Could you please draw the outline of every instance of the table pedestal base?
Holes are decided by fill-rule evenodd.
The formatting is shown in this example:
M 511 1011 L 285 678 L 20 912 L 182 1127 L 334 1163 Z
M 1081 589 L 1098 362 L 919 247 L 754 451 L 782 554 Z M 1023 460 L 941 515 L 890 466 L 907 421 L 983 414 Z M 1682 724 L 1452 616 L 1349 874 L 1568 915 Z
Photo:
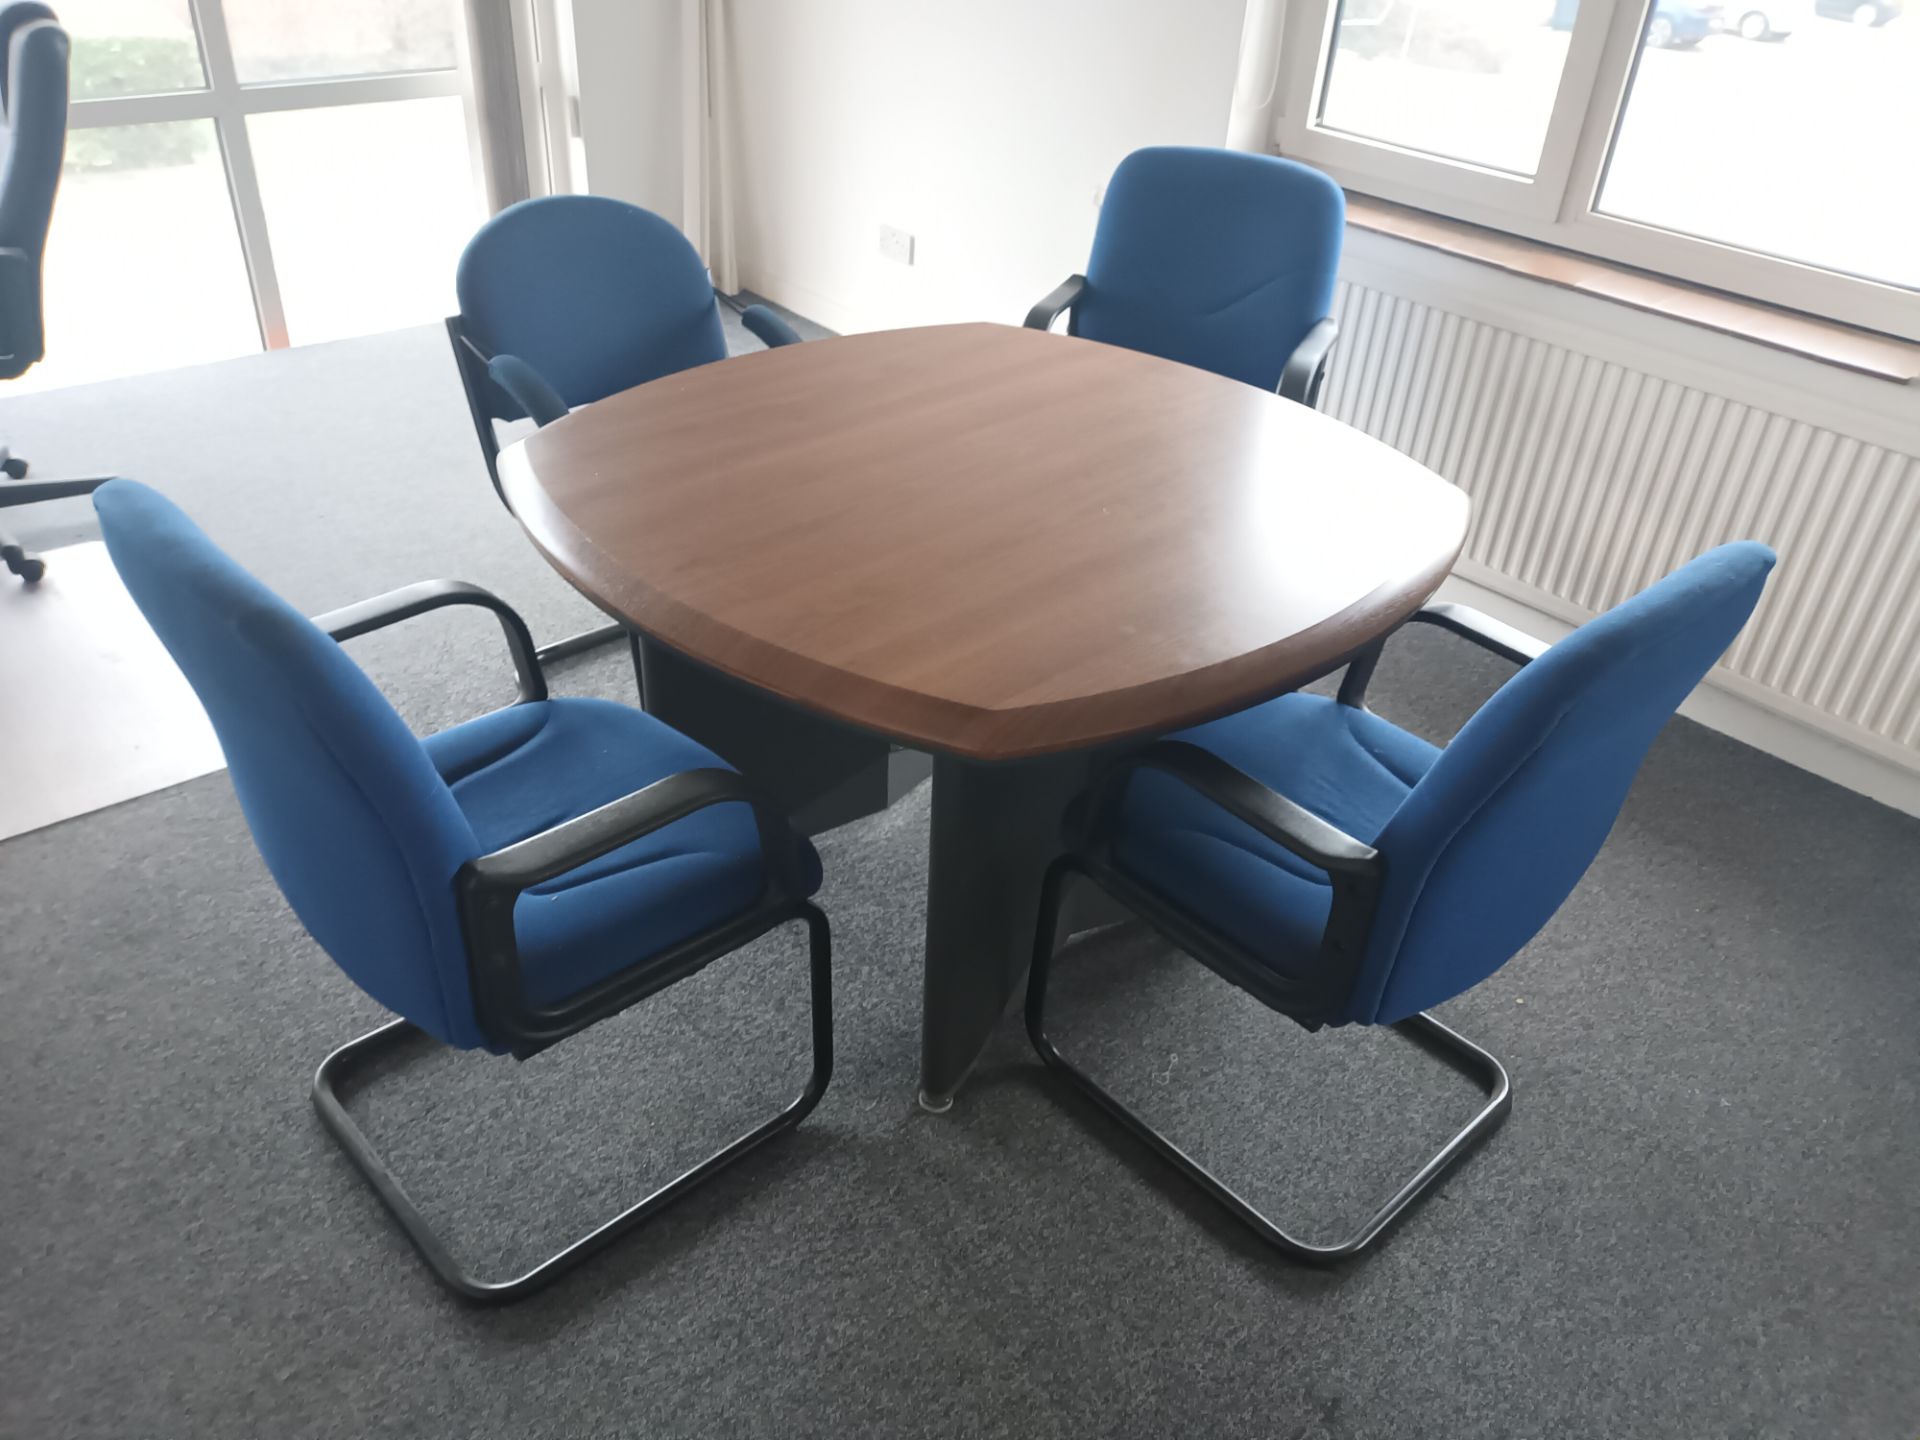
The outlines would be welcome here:
M 643 707 L 655 717 L 710 748 L 769 794 L 802 833 L 812 836 L 886 809 L 929 774 L 926 757 L 896 748 L 886 740 L 814 714 L 733 679 L 637 633 L 631 643 Z
M 707 746 L 762 787 L 809 836 L 885 809 L 925 777 L 931 764 L 933 787 L 923 1010 L 922 1105 L 936 1112 L 945 1110 L 1021 986 L 1031 958 L 1044 870 L 1060 851 L 1062 815 L 1106 752 L 1077 752 L 1025 761 L 986 765 L 947 755 L 927 756 L 807 712 L 703 665 L 638 634 L 633 649 L 646 710 Z M 1126 918 L 1096 887 L 1076 887 L 1060 926 L 1068 934 Z
M 1061 849 L 1061 823 L 1066 806 L 1085 786 L 1099 757 L 1086 751 L 990 766 L 940 754 L 934 758 L 928 906 L 924 977 L 921 1105 L 937 1113 L 946 1109 L 1022 983 L 1032 956 L 1044 872 Z M 1080 887 L 1087 901 L 1063 915 L 1061 927 L 1068 934 L 1125 918 L 1091 887 Z

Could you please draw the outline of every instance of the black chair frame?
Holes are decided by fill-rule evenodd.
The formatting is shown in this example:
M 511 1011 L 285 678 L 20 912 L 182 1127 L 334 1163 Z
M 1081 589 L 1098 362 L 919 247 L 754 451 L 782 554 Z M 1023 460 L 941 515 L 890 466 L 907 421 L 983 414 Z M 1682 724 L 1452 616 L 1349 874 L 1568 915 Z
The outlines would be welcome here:
M 1338 337 L 1338 326 L 1331 317 L 1323 317 L 1312 326 L 1286 361 L 1275 389 L 1277 395 L 1317 409 L 1326 377 L 1330 356 Z M 1024 327 L 1050 332 L 1063 313 L 1067 318 L 1066 334 L 1078 336 L 1077 305 L 1088 283 L 1084 274 L 1074 274 L 1030 309 Z
M 486 369 L 492 358 L 466 334 L 459 316 L 447 316 L 445 323 L 477 439 L 491 482 L 503 505 L 508 504 L 498 474 L 499 443 L 487 397 L 492 383 Z M 617 621 L 571 635 L 536 650 L 541 665 L 553 663 L 623 639 L 628 635 L 627 627 Z
M 89 495 L 111 477 L 28 481 L 18 478 L 27 475 L 27 463 L 0 447 L 0 465 L 10 480 L 0 482 L 0 509 L 66 498 Z M 27 584 L 37 583 L 44 576 L 46 567 L 44 559 L 27 551 L 21 543 L 5 532 L 0 532 L 0 562 Z
M 1049 868 L 1043 889 L 1024 1014 L 1029 1038 L 1040 1058 L 1120 1125 L 1276 1250 L 1296 1260 L 1325 1265 L 1365 1253 L 1463 1158 L 1503 1123 L 1511 1108 L 1510 1079 L 1498 1059 L 1425 1012 L 1398 1021 L 1393 1028 L 1480 1085 L 1487 1098 L 1475 1116 L 1365 1220 L 1339 1240 L 1323 1244 L 1298 1238 L 1266 1215 L 1061 1054 L 1046 1031 L 1046 999 L 1066 887 L 1074 879 L 1091 882 L 1195 960 L 1310 1031 L 1326 1026 L 1350 992 L 1369 941 L 1386 868 L 1381 854 L 1201 747 L 1182 741 L 1158 741 L 1122 757 L 1098 777 L 1086 800 L 1077 842 Z M 1121 801 L 1134 771 L 1154 770 L 1178 780 L 1270 840 L 1328 874 L 1333 896 L 1313 979 L 1287 976 L 1114 865 L 1111 849 Z M 1533 638 L 1458 604 L 1436 604 L 1417 613 L 1409 622 L 1438 625 L 1516 663 L 1526 663 L 1545 648 Z M 1350 662 L 1339 696 L 1341 703 L 1361 707 L 1384 641 Z
M 812 1068 L 801 1092 L 785 1109 L 518 1277 L 495 1281 L 480 1278 L 455 1259 L 346 1109 L 339 1092 L 358 1072 L 425 1033 L 406 1020 L 393 1021 L 332 1052 L 315 1073 L 311 1098 L 321 1119 L 441 1283 L 467 1300 L 489 1304 L 515 1300 L 541 1289 L 776 1135 L 796 1127 L 818 1103 L 830 1082 L 833 1062 L 830 928 L 826 916 L 806 898 L 797 865 L 795 837 L 786 820 L 740 774 L 707 768 L 679 774 L 464 865 L 455 880 L 477 1017 L 485 1031 L 520 1060 L 642 1001 L 787 923 L 805 923 L 809 938 Z M 519 894 L 711 805 L 749 804 L 758 827 L 768 882 L 752 908 L 552 1007 L 532 1006 L 526 999 L 512 917 Z M 504 602 L 477 586 L 440 580 L 420 584 L 317 618 L 316 623 L 340 642 L 446 605 L 477 605 L 493 611 L 505 631 L 523 703 L 546 698 L 546 684 L 525 621 Z

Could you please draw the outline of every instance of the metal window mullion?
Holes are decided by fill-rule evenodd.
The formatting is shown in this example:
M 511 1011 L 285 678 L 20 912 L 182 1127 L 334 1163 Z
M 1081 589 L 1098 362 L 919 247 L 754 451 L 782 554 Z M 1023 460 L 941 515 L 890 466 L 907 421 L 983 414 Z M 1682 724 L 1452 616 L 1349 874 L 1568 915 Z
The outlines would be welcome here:
M 249 114 L 390 102 L 461 95 L 465 88 L 461 70 L 453 69 L 245 84 L 238 87 L 239 104 Z
M 197 89 L 192 91 L 72 101 L 69 107 L 69 129 L 79 129 L 186 121 L 213 118 L 214 102 L 208 90 Z
M 212 111 L 226 166 L 230 194 L 253 295 L 263 344 L 270 350 L 289 346 L 285 314 L 272 252 L 263 200 L 246 123 L 247 110 L 234 63 L 222 0 L 190 0 L 202 47 Z
M 234 86 L 240 112 L 248 114 L 462 95 L 466 90 L 459 68 L 443 70 Z M 75 100 L 69 106 L 69 127 L 79 129 L 215 118 L 220 101 L 212 89 L 204 87 L 181 91 Z
M 1612 9 L 1597 74 L 1580 127 L 1579 142 L 1570 161 L 1569 181 L 1557 219 L 1573 223 L 1596 210 L 1600 190 L 1626 110 L 1644 50 L 1643 35 L 1652 10 L 1652 0 L 1622 0 Z

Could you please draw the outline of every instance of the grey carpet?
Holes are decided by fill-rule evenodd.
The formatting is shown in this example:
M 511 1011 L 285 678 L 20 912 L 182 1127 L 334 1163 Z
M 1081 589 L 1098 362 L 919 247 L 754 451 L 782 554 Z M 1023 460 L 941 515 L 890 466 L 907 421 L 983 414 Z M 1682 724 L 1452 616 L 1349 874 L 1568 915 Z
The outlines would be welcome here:
M 1683 722 L 1662 737 L 1605 853 L 1559 919 L 1499 976 L 1442 1014 L 1508 1061 L 1517 1091 L 1512 1121 L 1369 1261 L 1331 1274 L 1276 1262 L 1049 1082 L 1009 1021 L 950 1116 L 913 1108 L 927 795 L 823 840 L 837 953 L 839 1067 L 811 1121 L 552 1292 L 504 1312 L 472 1311 L 440 1293 L 307 1108 L 307 1076 L 326 1050 L 381 1018 L 301 933 L 256 858 L 224 776 L 214 776 L 0 845 L 0 1426 L 5 1436 L 687 1436 L 1906 1436 L 1920 1413 L 1920 885 L 1920 824 Z M 500 589 L 548 636 L 596 618 L 534 555 L 486 486 L 439 334 L 428 329 L 4 404 L 0 429 L 48 471 L 102 464 L 150 479 L 181 499 L 245 562 L 310 611 L 428 575 L 457 574 Z M 805 1063 L 799 944 L 780 938 L 528 1064 L 439 1053 L 371 1082 L 355 1106 L 421 1201 L 474 1261 L 504 1267 L 538 1257 L 786 1099 Z M 1062 962 L 1060 1039 L 1257 1198 L 1321 1233 L 1375 1201 L 1473 1109 L 1471 1087 L 1390 1034 L 1301 1034 L 1137 932 L 1100 935 Z M 505 663 L 484 620 L 438 617 L 354 647 L 417 725 L 439 726 L 509 698 Z M 1499 680 L 1499 668 L 1439 635 L 1399 642 L 1377 684 L 1383 711 L 1440 738 Z M 617 654 L 566 668 L 560 691 L 625 696 L 631 683 Z

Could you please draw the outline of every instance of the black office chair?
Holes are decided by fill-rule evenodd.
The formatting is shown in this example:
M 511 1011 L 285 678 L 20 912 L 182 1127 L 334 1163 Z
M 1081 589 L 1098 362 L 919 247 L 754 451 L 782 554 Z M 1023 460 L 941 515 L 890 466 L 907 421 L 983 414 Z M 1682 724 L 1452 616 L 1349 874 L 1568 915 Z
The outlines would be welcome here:
M 4 156 L 0 158 L 0 380 L 22 375 L 44 355 L 41 280 L 42 259 L 63 161 L 68 101 L 69 40 L 51 9 L 37 0 L 18 0 L 0 7 L 0 47 L 6 58 L 0 81 L 0 111 L 5 125 Z M 9 480 L 0 483 L 0 508 L 89 494 L 106 478 L 25 481 L 28 463 L 0 445 L 0 469 Z M 11 572 L 30 584 L 45 573 L 45 561 L 29 554 L 14 538 L 0 531 L 0 557 Z

